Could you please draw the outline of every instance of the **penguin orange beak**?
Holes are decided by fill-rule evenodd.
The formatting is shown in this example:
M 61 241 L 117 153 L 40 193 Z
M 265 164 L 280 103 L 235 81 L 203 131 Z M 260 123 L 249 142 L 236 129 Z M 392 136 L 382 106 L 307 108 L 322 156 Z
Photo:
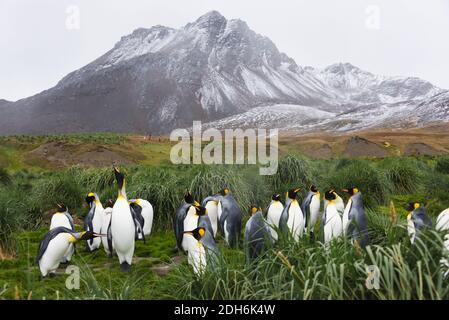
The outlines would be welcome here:
M 93 233 L 93 236 L 96 237 L 107 237 L 107 234 L 103 234 Z
M 347 189 L 341 189 L 342 192 L 349 193 L 349 190 Z
M 200 203 L 199 202 L 195 200 L 193 204 L 193 206 L 198 207 L 200 206 Z
M 193 235 L 193 232 L 191 231 L 186 231 L 182 233 L 187 234 Z
M 296 193 L 300 191 L 300 188 L 296 188 L 298 189 L 294 189 L 295 194 Z

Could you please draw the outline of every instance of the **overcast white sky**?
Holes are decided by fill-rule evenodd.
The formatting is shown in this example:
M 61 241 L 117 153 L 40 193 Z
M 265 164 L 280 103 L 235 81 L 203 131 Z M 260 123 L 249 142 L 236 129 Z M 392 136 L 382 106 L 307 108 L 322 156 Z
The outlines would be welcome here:
M 130 33 L 138 27 L 149 27 L 158 24 L 174 27 L 180 27 L 211 10 L 218 10 L 228 19 L 239 18 L 247 22 L 253 30 L 272 39 L 279 49 L 295 59 L 298 64 L 323 67 L 336 62 L 348 62 L 377 74 L 416 76 L 426 79 L 443 88 L 449 88 L 449 0 L 234 0 L 27 0 L 0 0 L 0 98 L 15 100 L 35 94 L 53 86 L 66 74 L 85 65 L 109 50 L 122 36 Z M 70 30 L 66 28 L 67 8 L 71 5 L 77 5 L 80 11 L 80 30 Z

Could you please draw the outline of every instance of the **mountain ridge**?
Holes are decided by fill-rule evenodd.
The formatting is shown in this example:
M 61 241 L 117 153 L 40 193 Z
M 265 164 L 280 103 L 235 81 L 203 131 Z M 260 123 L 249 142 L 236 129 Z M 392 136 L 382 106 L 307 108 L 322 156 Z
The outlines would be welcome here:
M 56 86 L 34 96 L 0 106 L 0 134 L 32 134 L 107 131 L 139 133 L 164 134 L 175 128 L 191 126 L 193 119 L 211 123 L 247 113 L 254 114 L 254 109 L 283 105 L 303 106 L 308 108 L 297 108 L 299 117 L 315 108 L 318 112 L 326 112 L 333 117 L 368 106 L 381 107 L 398 105 L 412 108 L 446 91 L 436 87 L 424 80 L 412 77 L 390 77 L 375 75 L 347 63 L 337 63 L 322 69 L 302 67 L 286 54 L 281 52 L 270 39 L 255 32 L 243 21 L 238 19 L 228 20 L 215 10 L 178 29 L 158 25 L 150 28 L 140 28 L 121 38 L 112 49 L 85 66 L 70 73 L 59 81 Z M 440 114 L 446 115 L 444 101 Z M 326 126 L 321 124 L 316 127 L 326 131 Z M 274 113 L 272 127 L 277 124 Z

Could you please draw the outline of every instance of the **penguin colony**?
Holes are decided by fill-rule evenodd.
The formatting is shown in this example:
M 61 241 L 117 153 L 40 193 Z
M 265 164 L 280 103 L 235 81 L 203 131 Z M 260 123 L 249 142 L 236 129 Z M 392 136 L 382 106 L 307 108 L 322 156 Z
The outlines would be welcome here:
M 349 195 L 346 205 L 335 190 L 327 190 L 323 197 L 323 210 L 321 210 L 321 194 L 317 187 L 312 185 L 301 203 L 298 198 L 299 188 L 288 190 L 285 194 L 283 205 L 281 194 L 274 194 L 266 210 L 254 205 L 249 208 L 250 216 L 244 228 L 243 247 L 248 265 L 254 263 L 275 243 L 282 239 L 296 242 L 306 235 L 313 241 L 320 241 L 326 245 L 345 237 L 362 249 L 369 245 L 369 238 L 366 214 L 364 209 L 362 192 L 355 187 L 340 190 Z M 49 230 L 40 243 L 36 261 L 43 277 L 54 275 L 61 263 L 69 263 L 75 251 L 75 244 L 81 241 L 86 241 L 86 251 L 98 250 L 102 246 L 109 257 L 117 256 L 122 272 L 128 272 L 131 268 L 136 239 L 144 241 L 151 235 L 153 220 L 153 206 L 145 199 L 127 199 L 125 175 L 118 168 L 113 167 L 118 189 L 116 202 L 110 199 L 103 205 L 95 192 L 88 192 L 86 199 L 89 209 L 84 222 L 84 231 L 76 232 L 72 218 L 65 204 L 57 204 L 57 211 L 52 217 Z M 226 244 L 234 248 L 240 248 L 243 214 L 230 188 L 225 188 L 216 194 L 206 197 L 200 204 L 188 190 L 185 194 L 183 201 L 175 212 L 173 223 L 177 250 L 187 255 L 187 261 L 197 276 L 202 276 L 208 267 L 213 267 L 221 257 L 216 243 L 217 235 L 221 234 Z M 419 203 L 410 203 L 407 207 L 410 213 L 407 218 L 407 230 L 413 245 L 419 237 L 421 232 L 427 228 L 431 228 L 431 221 L 426 215 L 424 206 Z M 449 227 L 449 208 L 437 216 L 436 231 L 449 232 Z M 449 233 L 445 237 L 445 249 L 449 251 Z M 314 236 L 318 228 L 320 239 Z M 441 261 L 448 265 L 449 261 Z

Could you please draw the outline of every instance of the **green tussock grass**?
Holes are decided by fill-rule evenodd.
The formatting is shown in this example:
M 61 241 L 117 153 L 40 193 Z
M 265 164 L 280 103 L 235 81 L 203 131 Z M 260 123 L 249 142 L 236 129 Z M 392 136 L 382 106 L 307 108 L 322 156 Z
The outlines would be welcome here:
M 442 236 L 433 232 L 426 234 L 416 246 L 410 245 L 405 227 L 406 215 L 403 205 L 411 201 L 425 202 L 428 215 L 433 219 L 449 205 L 449 175 L 446 169 L 447 157 L 421 158 L 407 157 L 389 158 L 382 160 L 357 160 L 345 159 L 313 160 L 300 156 L 290 155 L 280 160 L 278 171 L 274 176 L 260 177 L 257 166 L 175 166 L 159 162 L 157 166 L 144 161 L 138 165 L 121 166 L 127 177 L 127 191 L 129 198 L 139 197 L 149 200 L 155 208 L 154 231 L 147 244 L 137 243 L 134 268 L 130 275 L 121 273 L 116 258 L 111 260 L 101 250 L 89 255 L 81 245 L 72 263 L 81 269 L 81 289 L 73 291 L 64 288 L 67 275 L 61 274 L 53 279 L 39 280 L 39 273 L 33 261 L 40 240 L 47 229 L 48 218 L 57 202 L 65 202 L 74 217 L 82 219 L 88 210 L 83 203 L 87 192 L 97 192 L 103 201 L 116 197 L 117 189 L 111 168 L 85 168 L 77 166 L 55 170 L 21 167 L 21 161 L 10 162 L 0 168 L 0 249 L 15 258 L 0 261 L 0 298 L 11 299 L 218 299 L 448 299 L 448 280 L 444 278 L 438 261 L 442 256 Z M 175 242 L 172 230 L 173 215 L 180 203 L 186 190 L 191 190 L 197 201 L 226 187 L 231 189 L 243 211 L 247 212 L 251 203 L 266 208 L 273 193 L 283 193 L 292 187 L 301 187 L 303 197 L 311 184 L 316 184 L 321 191 L 357 186 L 363 193 L 368 217 L 371 247 L 365 251 L 359 251 L 347 241 L 340 241 L 326 247 L 305 237 L 298 243 L 286 242 L 269 249 L 261 260 L 253 265 L 247 265 L 243 251 L 226 248 L 221 238 L 218 244 L 223 257 L 213 270 L 208 270 L 202 279 L 198 279 L 182 257 L 173 250 Z M 381 272 L 380 290 L 370 290 L 365 287 L 366 269 L 370 265 L 376 265 Z M 116 145 L 128 143 L 125 138 L 100 134 L 97 138 L 100 143 Z M 12 137 L 1 143 L 37 143 L 26 137 Z M 392 224 L 390 218 L 390 200 L 397 210 L 397 222 Z M 166 158 L 166 150 L 162 146 L 155 157 L 161 161 Z M 169 269 L 168 274 L 161 276 L 155 271 L 158 266 Z M 83 142 L 84 137 L 72 136 L 71 140 Z M 58 137 L 39 137 L 43 142 Z M 180 259 L 180 263 L 173 266 L 173 259 Z

